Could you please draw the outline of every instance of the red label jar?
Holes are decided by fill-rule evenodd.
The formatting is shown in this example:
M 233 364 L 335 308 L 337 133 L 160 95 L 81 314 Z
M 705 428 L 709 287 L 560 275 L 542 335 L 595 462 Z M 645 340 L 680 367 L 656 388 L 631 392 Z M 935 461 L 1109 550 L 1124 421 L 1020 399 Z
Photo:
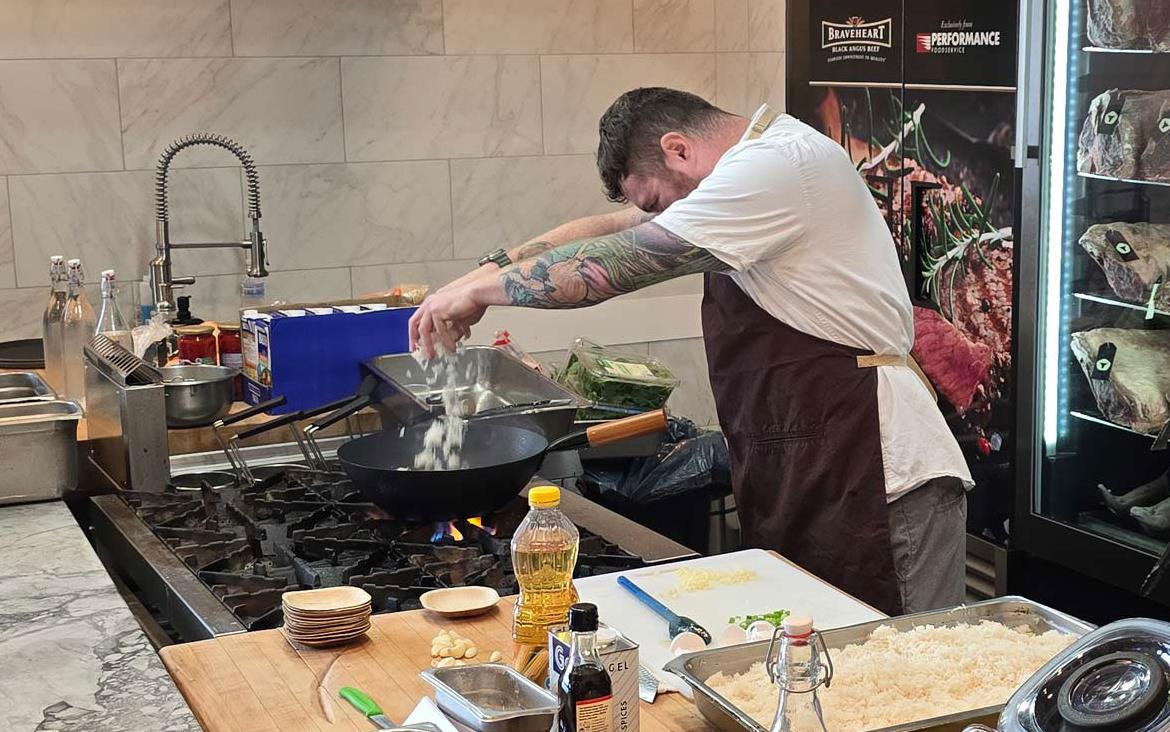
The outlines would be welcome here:
M 213 327 L 208 325 L 176 326 L 175 331 L 179 338 L 178 347 L 181 362 L 208 365 L 217 365 L 217 345 Z
M 220 365 L 237 369 L 242 371 L 243 365 L 240 326 L 236 324 L 219 324 L 218 329 L 218 341 L 219 361 Z M 242 398 L 242 377 L 238 375 L 234 378 L 235 392 L 235 399 L 239 402 Z

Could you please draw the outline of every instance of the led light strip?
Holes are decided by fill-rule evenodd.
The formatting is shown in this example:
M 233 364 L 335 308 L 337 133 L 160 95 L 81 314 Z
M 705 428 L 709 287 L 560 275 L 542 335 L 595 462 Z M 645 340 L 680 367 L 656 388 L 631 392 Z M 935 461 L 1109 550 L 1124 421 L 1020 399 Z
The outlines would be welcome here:
M 1049 149 L 1044 200 L 1047 222 L 1041 237 L 1042 246 L 1047 246 L 1047 259 L 1042 279 L 1044 290 L 1044 364 L 1042 390 L 1044 402 L 1043 435 L 1045 453 L 1050 456 L 1055 452 L 1058 438 L 1066 432 L 1067 385 L 1061 382 L 1062 368 L 1065 362 L 1065 350 L 1062 346 L 1062 336 L 1067 319 L 1063 300 L 1065 276 L 1064 248 L 1069 220 L 1067 194 L 1072 188 L 1068 181 L 1076 172 L 1070 168 L 1067 158 L 1069 130 L 1074 128 L 1067 116 L 1072 112 L 1069 102 L 1071 89 L 1070 80 L 1076 80 L 1077 59 L 1070 57 L 1071 40 L 1070 31 L 1074 18 L 1070 0 L 1053 0 L 1053 50 L 1051 79 Z

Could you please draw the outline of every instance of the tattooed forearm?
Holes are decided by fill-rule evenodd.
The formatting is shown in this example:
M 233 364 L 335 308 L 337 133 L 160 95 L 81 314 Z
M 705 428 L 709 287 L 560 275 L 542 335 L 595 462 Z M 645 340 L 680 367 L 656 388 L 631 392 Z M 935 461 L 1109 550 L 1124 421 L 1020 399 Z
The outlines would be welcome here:
M 576 308 L 595 304 L 613 297 L 685 275 L 703 272 L 726 271 L 729 267 L 704 249 L 695 246 L 652 223 L 646 223 L 614 234 L 575 242 L 552 249 L 539 256 L 509 267 L 500 274 L 509 304 L 537 308 Z
M 520 262 L 539 255 L 555 247 L 555 244 L 549 241 L 539 239 L 530 241 L 515 248 L 508 253 L 510 259 L 514 262 Z

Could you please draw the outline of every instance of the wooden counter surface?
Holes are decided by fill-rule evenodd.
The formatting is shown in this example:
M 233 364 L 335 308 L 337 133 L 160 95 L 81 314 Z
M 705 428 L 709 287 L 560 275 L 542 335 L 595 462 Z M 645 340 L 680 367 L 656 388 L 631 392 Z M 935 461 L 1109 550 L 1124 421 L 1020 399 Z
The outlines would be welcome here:
M 377 701 L 392 721 L 403 722 L 423 696 L 431 696 L 432 689 L 417 674 L 431 665 L 430 644 L 439 630 L 449 628 L 474 641 L 485 658 L 494 650 L 510 654 L 512 598 L 505 599 L 488 615 L 463 620 L 446 620 L 422 610 L 375 615 L 367 637 L 350 645 L 324 649 L 292 648 L 279 630 L 260 631 L 162 648 L 159 654 L 190 707 L 207 732 L 264 732 L 342 730 L 371 731 L 374 726 L 336 694 L 342 686 L 356 686 Z M 661 694 L 653 705 L 641 703 L 641 729 L 647 732 L 695 732 L 713 730 L 691 703 L 678 694 Z M 323 686 L 332 708 L 334 722 L 328 721 L 318 687 Z

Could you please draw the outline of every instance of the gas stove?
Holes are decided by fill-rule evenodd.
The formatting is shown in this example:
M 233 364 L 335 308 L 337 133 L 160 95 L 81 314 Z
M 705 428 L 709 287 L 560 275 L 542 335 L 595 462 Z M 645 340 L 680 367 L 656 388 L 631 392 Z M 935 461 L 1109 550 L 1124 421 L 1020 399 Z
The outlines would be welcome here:
M 418 609 L 420 594 L 435 588 L 474 585 L 491 587 L 504 596 L 518 591 L 510 557 L 510 540 L 528 510 L 523 494 L 493 515 L 440 524 L 421 524 L 398 521 L 367 501 L 342 477 L 297 466 L 282 466 L 263 471 L 266 476 L 251 486 L 217 479 L 222 473 L 173 481 L 160 491 L 125 490 L 89 499 L 89 518 L 98 551 L 140 598 L 172 640 L 194 640 L 226 634 L 277 627 L 282 623 L 281 596 L 285 591 L 342 585 L 360 586 L 372 596 L 375 613 Z M 693 556 L 695 552 L 566 490 L 561 509 L 580 529 L 581 539 L 576 577 L 602 574 Z M 195 490 L 177 489 L 174 484 L 202 486 Z

